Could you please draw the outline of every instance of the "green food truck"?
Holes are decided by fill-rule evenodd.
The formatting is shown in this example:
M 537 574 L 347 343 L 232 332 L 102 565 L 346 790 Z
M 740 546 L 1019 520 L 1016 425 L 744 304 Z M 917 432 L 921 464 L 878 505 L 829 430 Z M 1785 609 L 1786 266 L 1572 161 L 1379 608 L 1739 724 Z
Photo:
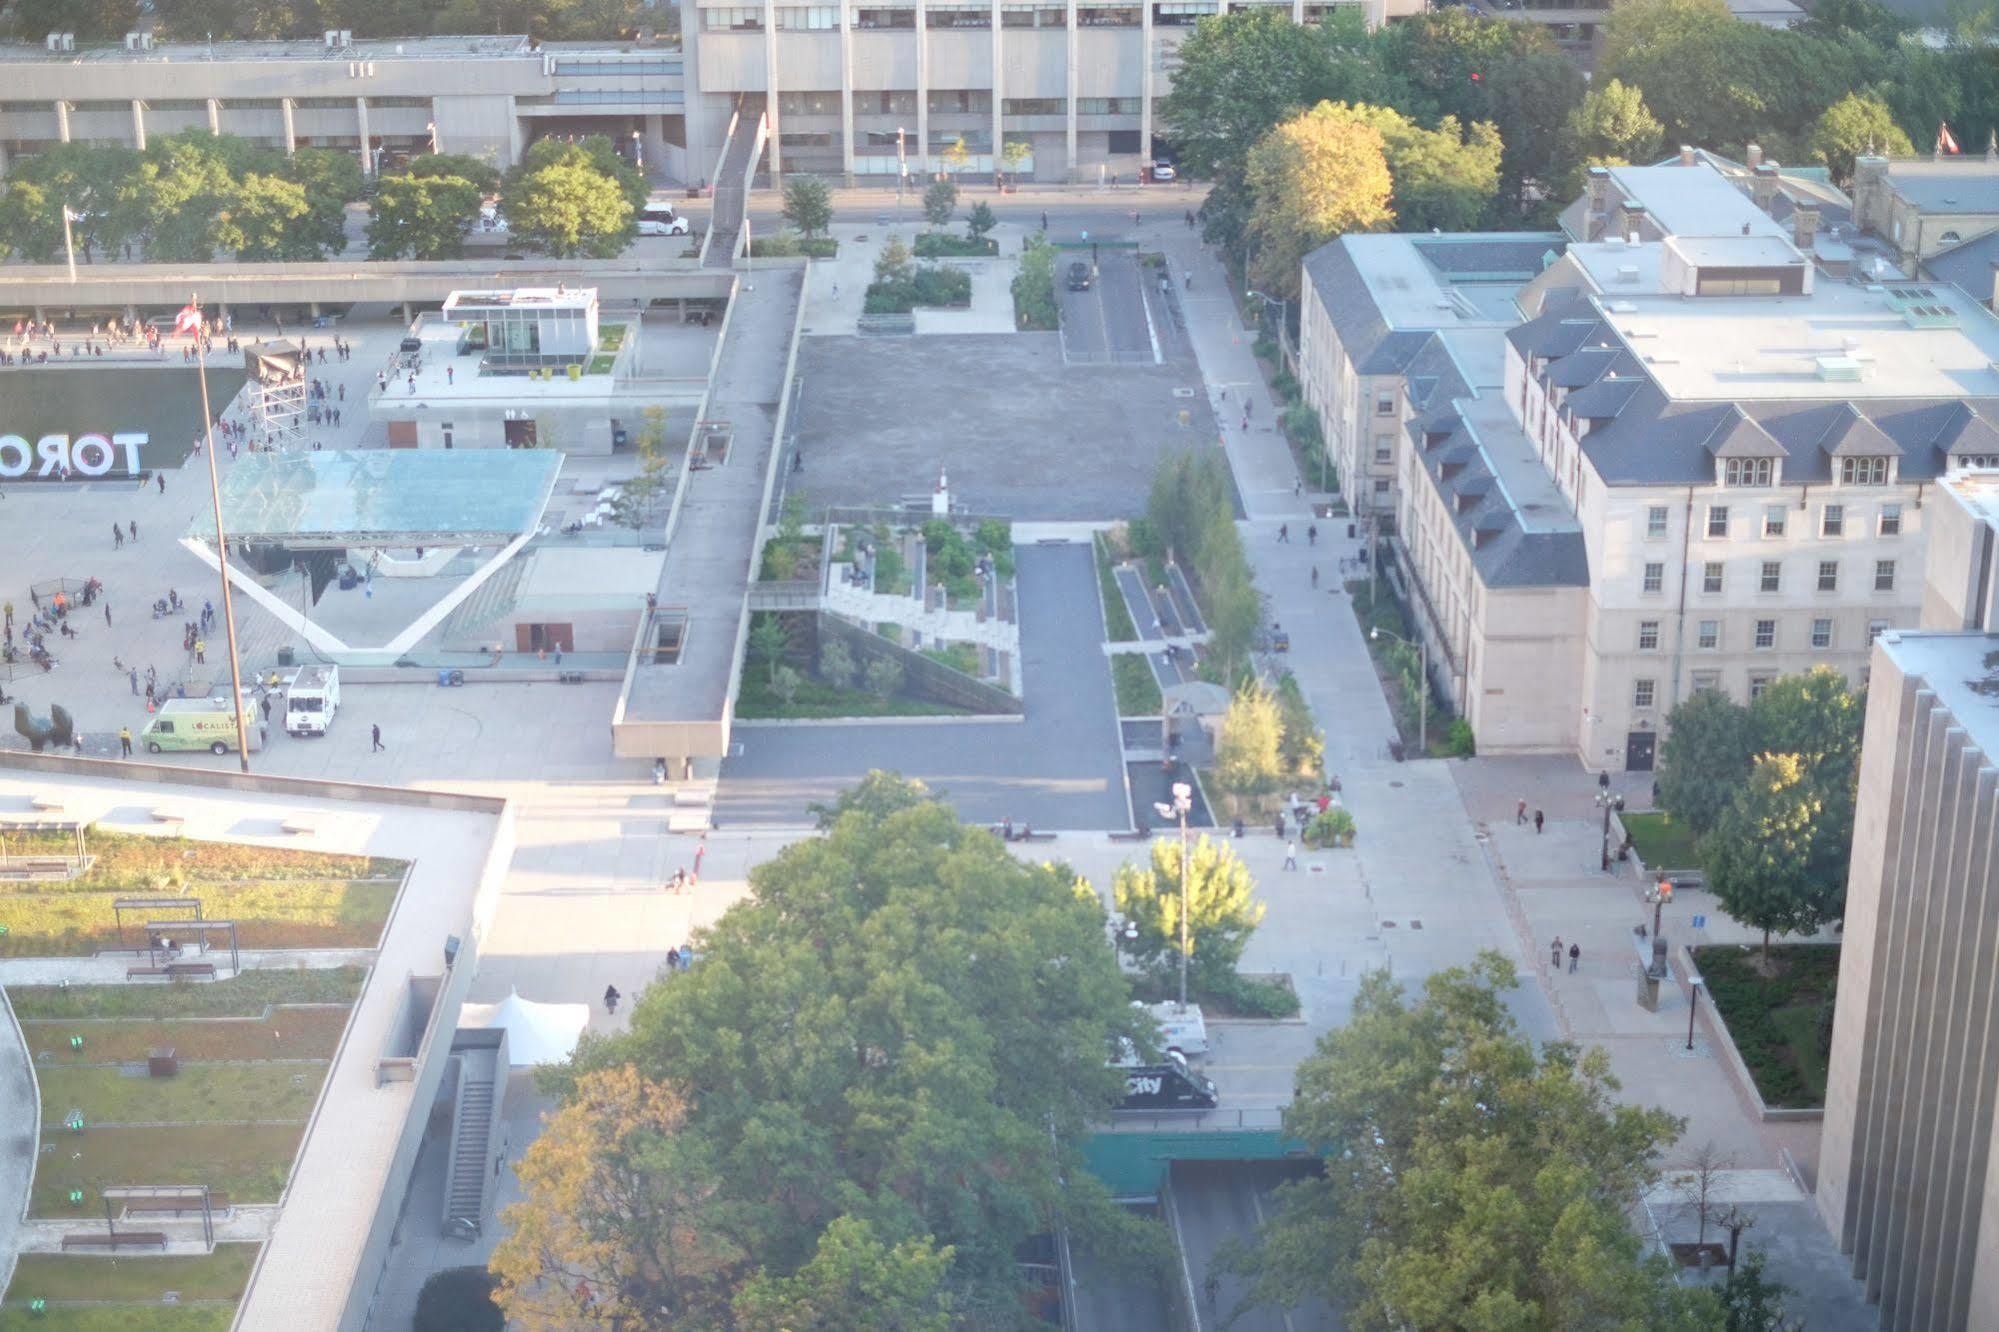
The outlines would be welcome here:
M 237 748 L 236 713 L 226 698 L 166 699 L 140 736 L 149 753 L 206 750 L 219 755 Z M 244 718 L 245 731 L 249 750 L 256 753 L 261 747 L 258 713 L 254 707 L 246 704 Z

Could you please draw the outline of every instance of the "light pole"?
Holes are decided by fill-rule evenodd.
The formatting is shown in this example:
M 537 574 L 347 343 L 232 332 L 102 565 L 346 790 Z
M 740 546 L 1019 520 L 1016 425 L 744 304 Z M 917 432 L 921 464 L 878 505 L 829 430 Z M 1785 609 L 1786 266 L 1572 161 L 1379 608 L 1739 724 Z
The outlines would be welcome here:
M 1427 756 L 1427 697 L 1429 681 L 1427 669 L 1427 640 L 1419 636 L 1414 642 L 1398 634 L 1375 626 L 1370 628 L 1369 639 L 1377 639 L 1385 633 L 1389 637 L 1406 645 L 1418 647 L 1421 678 L 1419 686 L 1419 753 Z
M 1695 1015 L 1697 1011 L 1699 994 L 1704 983 L 1702 977 L 1696 974 L 1690 977 L 1690 1004 L 1688 1033 L 1685 1049 L 1691 1052 L 1694 1048 L 1693 1040 L 1694 1036 Z
M 1189 943 L 1189 838 L 1187 817 L 1191 809 L 1192 787 L 1181 781 L 1172 785 L 1172 802 L 1155 802 L 1154 807 L 1162 818 L 1178 820 L 1181 846 L 1180 863 L 1180 881 L 1181 897 L 1179 915 L 1180 949 L 1179 1010 L 1184 1013 L 1187 1006 Z
M 644 169 L 642 139 L 640 130 L 634 129 L 631 133 L 635 168 L 643 175 Z
M 1621 812 L 1626 804 L 1621 794 L 1612 794 L 1607 787 L 1599 787 L 1595 801 L 1602 811 L 1602 837 L 1600 867 L 1603 872 L 1611 872 L 1613 863 L 1610 848 L 1610 822 L 1612 811 Z M 1667 900 L 1670 900 L 1670 889 L 1667 889 Z

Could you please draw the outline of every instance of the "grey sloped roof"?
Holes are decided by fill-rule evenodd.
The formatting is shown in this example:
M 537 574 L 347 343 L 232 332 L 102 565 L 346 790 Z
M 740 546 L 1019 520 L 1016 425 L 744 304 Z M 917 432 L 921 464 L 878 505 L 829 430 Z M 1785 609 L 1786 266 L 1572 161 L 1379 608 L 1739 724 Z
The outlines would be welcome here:
M 1552 361 L 1545 373 L 1547 382 L 1557 387 L 1568 389 L 1578 388 L 1597 382 L 1620 358 L 1620 350 L 1613 347 L 1588 346 Z
M 1932 439 L 1935 446 L 1950 455 L 1976 454 L 1981 455 L 1999 455 L 1999 427 L 1964 402 L 1949 404 Z
M 1575 390 L 1563 402 L 1564 409 L 1582 420 L 1601 420 L 1613 418 L 1622 412 L 1645 382 L 1641 376 L 1625 375 L 1617 378 L 1603 378 Z
M 1412 407 L 1418 411 L 1426 410 L 1431 403 L 1449 402 L 1473 392 L 1473 386 L 1466 383 L 1458 365 L 1442 337 L 1432 333 L 1406 366 Z
M 1525 357 L 1558 358 L 1568 356 L 1588 346 L 1611 346 L 1616 341 L 1594 309 L 1585 300 L 1558 305 L 1551 298 L 1549 305 L 1554 307 L 1508 331 L 1507 339 Z
M 1363 365 L 1391 331 L 1368 286 L 1347 248 L 1337 239 L 1307 254 L 1304 263 L 1306 280 L 1312 284 L 1337 331 L 1344 352 L 1356 367 Z
M 1408 426 L 1420 459 L 1417 469 L 1438 494 L 1453 530 L 1488 588 L 1512 588 L 1589 585 L 1587 554 L 1580 530 L 1566 510 L 1542 515 L 1517 512 L 1462 410 L 1461 399 L 1441 403 Z M 1425 435 L 1435 440 L 1424 448 Z
M 1524 282 L 1539 273 L 1551 257 L 1559 256 L 1565 244 L 1564 239 L 1554 233 L 1517 236 L 1498 234 L 1477 236 L 1425 237 L 1412 242 L 1426 260 L 1438 272 L 1457 277 L 1509 277 Z
M 1384 329 L 1370 350 L 1363 356 L 1355 356 L 1355 372 L 1360 374 L 1379 375 L 1404 373 L 1410 361 L 1433 336 L 1431 332 L 1424 330 L 1389 331 Z M 1348 344 L 1343 330 L 1342 345 Z
M 1865 418 L 1850 404 L 1843 404 L 1820 444 L 1831 457 L 1874 456 L 1902 453 L 1900 445 L 1888 437 L 1882 429 Z
M 1921 262 L 1924 271 L 1934 278 L 1951 283 L 1981 304 L 1991 305 L 1994 294 L 1994 268 L 1999 265 L 1999 232 L 1993 232 L 1948 249 Z
M 1707 450 L 1717 458 L 1746 457 L 1783 457 L 1789 452 L 1758 423 L 1746 415 L 1739 406 L 1730 405 L 1725 408 L 1706 442 Z

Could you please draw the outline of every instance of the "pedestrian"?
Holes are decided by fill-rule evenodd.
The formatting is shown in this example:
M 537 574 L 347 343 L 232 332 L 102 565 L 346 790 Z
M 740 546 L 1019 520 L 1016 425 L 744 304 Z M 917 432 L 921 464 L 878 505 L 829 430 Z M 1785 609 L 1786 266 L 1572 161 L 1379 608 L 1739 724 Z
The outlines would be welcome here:
M 385 749 L 381 737 L 381 729 L 378 723 L 371 726 L 372 752 L 380 752 Z
M 1315 546 L 1318 533 L 1316 523 L 1314 523 L 1308 526 L 1308 545 Z
M 607 1014 L 615 1014 L 617 1004 L 621 996 L 619 992 L 614 985 L 607 985 L 603 998 Z
M 1561 966 L 1564 948 L 1562 939 L 1558 934 L 1553 940 L 1551 946 L 1551 968 L 1558 971 Z
M 680 953 L 678 947 L 671 947 L 667 955 L 666 962 L 668 971 L 678 971 L 680 964 Z
M 1568 971 L 1572 974 L 1576 973 L 1579 964 L 1580 950 L 1579 944 L 1571 943 L 1568 950 L 1569 966 Z
M 128 536 L 131 541 L 136 542 L 137 536 L 137 525 L 135 519 L 128 523 Z
M 121 757 L 131 757 L 133 753 L 133 744 L 132 737 L 129 727 L 121 727 L 119 735 L 121 750 Z
M 135 666 L 128 669 L 128 678 L 132 695 L 136 696 L 139 694 L 138 673 Z
M 111 608 L 107 600 L 104 609 L 104 617 L 108 628 L 112 625 L 112 617 Z
M 1527 802 L 1524 797 L 1517 800 L 1516 811 L 1516 826 L 1524 824 L 1527 818 Z
M 1314 565 L 1311 570 L 1311 585 L 1315 590 L 1319 587 L 1320 575 L 1318 566 Z
M 124 543 L 124 533 L 122 528 L 117 524 L 113 523 L 114 545 L 114 549 L 121 549 Z
M 1296 855 L 1297 845 L 1295 839 L 1287 841 L 1285 861 L 1282 868 L 1286 871 L 1293 871 L 1297 870 Z
M 1279 810 L 1274 817 L 1273 824 L 1275 835 L 1279 838 L 1285 837 L 1286 829 L 1285 819 L 1282 810 Z
M 1049 227 L 1049 219 L 1048 214 L 1045 210 L 1041 212 L 1040 219 L 1041 230 L 1045 233 Z
M 261 700 L 261 709 L 264 719 L 268 721 L 273 708 L 272 698 L 267 692 Z
M 1533 820 L 1537 835 L 1542 833 L 1544 821 L 1544 812 L 1539 809 L 1535 809 L 1533 816 Z
M 164 494 L 165 487 L 164 476 L 163 472 L 155 472 L 155 478 L 159 493 Z
M 705 852 L 705 834 L 699 841 L 693 860 L 692 875 L 694 881 L 698 885 L 702 862 Z
M 1280 524 L 1277 539 L 1279 543 L 1288 543 L 1289 539 L 1288 532 L 1288 524 Z

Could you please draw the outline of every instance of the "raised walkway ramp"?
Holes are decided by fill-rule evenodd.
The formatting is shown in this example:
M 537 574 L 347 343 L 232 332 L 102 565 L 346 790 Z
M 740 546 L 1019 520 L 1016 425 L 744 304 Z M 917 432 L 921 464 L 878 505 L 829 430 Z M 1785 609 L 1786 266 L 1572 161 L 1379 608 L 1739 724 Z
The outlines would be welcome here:
M 743 96 L 718 168 L 713 194 L 710 231 L 702 246 L 701 261 L 704 269 L 731 269 L 739 247 L 746 211 L 750 180 L 768 134 L 762 95 Z

